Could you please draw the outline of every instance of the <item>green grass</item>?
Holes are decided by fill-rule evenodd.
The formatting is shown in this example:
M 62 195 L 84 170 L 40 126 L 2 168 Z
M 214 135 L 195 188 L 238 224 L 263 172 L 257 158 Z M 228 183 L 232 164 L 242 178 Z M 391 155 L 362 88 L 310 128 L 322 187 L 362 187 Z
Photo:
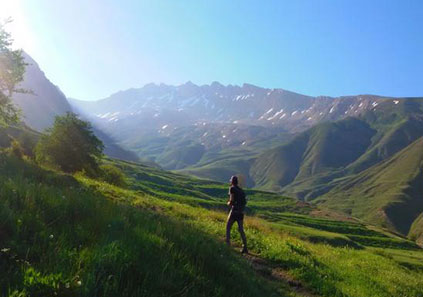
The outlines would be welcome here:
M 156 198 L 138 194 L 82 177 L 77 180 L 69 176 L 52 173 L 19 161 L 2 158 L 1 193 L 1 217 L 2 249 L 0 256 L 2 270 L 0 280 L 1 295 L 23 296 L 118 296 L 233 296 L 240 293 L 245 296 L 256 296 L 262 292 L 272 296 L 280 296 L 272 287 L 256 276 L 248 265 L 199 227 L 157 210 L 164 205 L 172 205 Z M 238 281 L 233 281 L 235 275 Z
M 227 185 L 191 178 L 128 162 L 107 160 L 127 173 L 128 187 L 124 189 L 80 175 L 70 176 L 42 169 L 29 162 L 1 156 L 0 171 L 0 230 L 2 239 L 0 257 L 1 265 L 0 280 L 1 296 L 122 296 L 279 296 L 296 295 L 285 284 L 260 276 L 244 259 L 224 245 L 223 240 L 226 209 L 222 206 L 227 198 Z M 281 269 L 304 284 L 307 289 L 321 296 L 423 296 L 422 250 L 405 239 L 355 221 L 338 221 L 313 215 L 315 208 L 275 194 L 248 189 L 249 213 L 246 219 L 246 231 L 251 251 L 264 259 L 275 269 Z M 383 243 L 396 242 L 402 243 L 385 248 L 375 247 L 374 242 Z M 235 245 L 241 243 L 235 229 L 233 233 Z M 358 236 L 370 238 L 373 242 L 364 240 Z

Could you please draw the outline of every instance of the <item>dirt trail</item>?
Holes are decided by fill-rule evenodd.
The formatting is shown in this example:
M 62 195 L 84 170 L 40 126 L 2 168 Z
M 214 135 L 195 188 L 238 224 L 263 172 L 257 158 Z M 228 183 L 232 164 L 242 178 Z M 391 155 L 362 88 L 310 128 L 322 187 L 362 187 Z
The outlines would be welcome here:
M 274 281 L 281 282 L 289 286 L 289 287 L 297 296 L 310 297 L 316 297 L 320 296 L 312 292 L 303 285 L 300 281 L 296 280 L 286 271 L 269 263 L 265 260 L 257 255 L 249 253 L 250 254 L 243 254 L 243 256 L 250 264 L 253 269 L 258 273 L 270 281 Z

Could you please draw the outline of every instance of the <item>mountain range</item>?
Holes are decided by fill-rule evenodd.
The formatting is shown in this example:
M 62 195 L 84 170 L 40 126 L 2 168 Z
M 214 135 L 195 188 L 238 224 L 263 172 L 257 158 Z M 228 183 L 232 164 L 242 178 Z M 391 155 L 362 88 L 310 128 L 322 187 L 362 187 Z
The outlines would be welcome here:
M 340 211 L 421 241 L 423 237 L 421 230 L 423 211 L 422 184 L 423 174 L 423 98 L 395 98 L 372 95 L 365 95 L 334 97 L 323 96 L 315 97 L 303 95 L 281 89 L 269 89 L 247 84 L 241 86 L 223 85 L 217 82 L 208 85 L 198 86 L 190 82 L 177 86 L 149 84 L 141 88 L 120 91 L 104 99 L 89 102 L 66 98 L 60 90 L 47 80 L 35 62 L 26 57 L 31 64 L 28 68 L 23 87 L 33 90 L 34 94 L 20 94 L 15 97 L 15 102 L 21 107 L 27 125 L 40 131 L 52 124 L 55 115 L 71 111 L 92 122 L 97 135 L 105 141 L 108 153 L 115 157 L 135 160 L 139 158 L 159 165 L 163 168 L 203 178 L 226 182 L 231 174 L 240 174 L 247 186 L 278 192 Z

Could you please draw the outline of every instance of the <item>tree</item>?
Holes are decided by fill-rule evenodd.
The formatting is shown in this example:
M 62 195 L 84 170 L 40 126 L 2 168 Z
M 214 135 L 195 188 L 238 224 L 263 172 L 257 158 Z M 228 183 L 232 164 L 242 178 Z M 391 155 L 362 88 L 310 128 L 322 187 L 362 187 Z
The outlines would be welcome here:
M 11 48 L 13 41 L 10 34 L 5 29 L 5 25 L 10 22 L 10 19 L 0 24 L 0 126 L 7 126 L 19 122 L 20 117 L 20 113 L 17 107 L 13 104 L 11 100 L 13 93 L 20 92 L 25 92 L 25 90 L 19 89 L 17 88 L 19 84 L 23 79 L 25 71 L 26 64 L 22 55 L 22 50 L 14 50 Z
M 94 134 L 90 123 L 79 119 L 74 113 L 69 112 L 65 115 L 56 117 L 53 127 L 46 130 L 46 133 L 41 137 L 36 149 L 36 157 L 37 161 L 57 166 L 65 172 L 72 173 L 83 170 L 90 174 L 94 174 L 98 169 L 98 161 L 102 154 L 104 147 L 103 143 Z

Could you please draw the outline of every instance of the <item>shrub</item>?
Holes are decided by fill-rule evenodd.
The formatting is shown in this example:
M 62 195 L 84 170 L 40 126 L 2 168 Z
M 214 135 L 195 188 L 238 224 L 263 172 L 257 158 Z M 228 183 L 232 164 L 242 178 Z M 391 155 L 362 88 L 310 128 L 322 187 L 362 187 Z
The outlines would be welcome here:
M 118 186 L 122 187 L 126 185 L 125 175 L 123 173 L 120 169 L 112 165 L 106 164 L 100 166 L 101 177 L 105 182 Z
M 23 159 L 24 153 L 24 151 L 21 145 L 16 139 L 12 140 L 10 150 L 11 148 L 11 153 L 20 159 Z

